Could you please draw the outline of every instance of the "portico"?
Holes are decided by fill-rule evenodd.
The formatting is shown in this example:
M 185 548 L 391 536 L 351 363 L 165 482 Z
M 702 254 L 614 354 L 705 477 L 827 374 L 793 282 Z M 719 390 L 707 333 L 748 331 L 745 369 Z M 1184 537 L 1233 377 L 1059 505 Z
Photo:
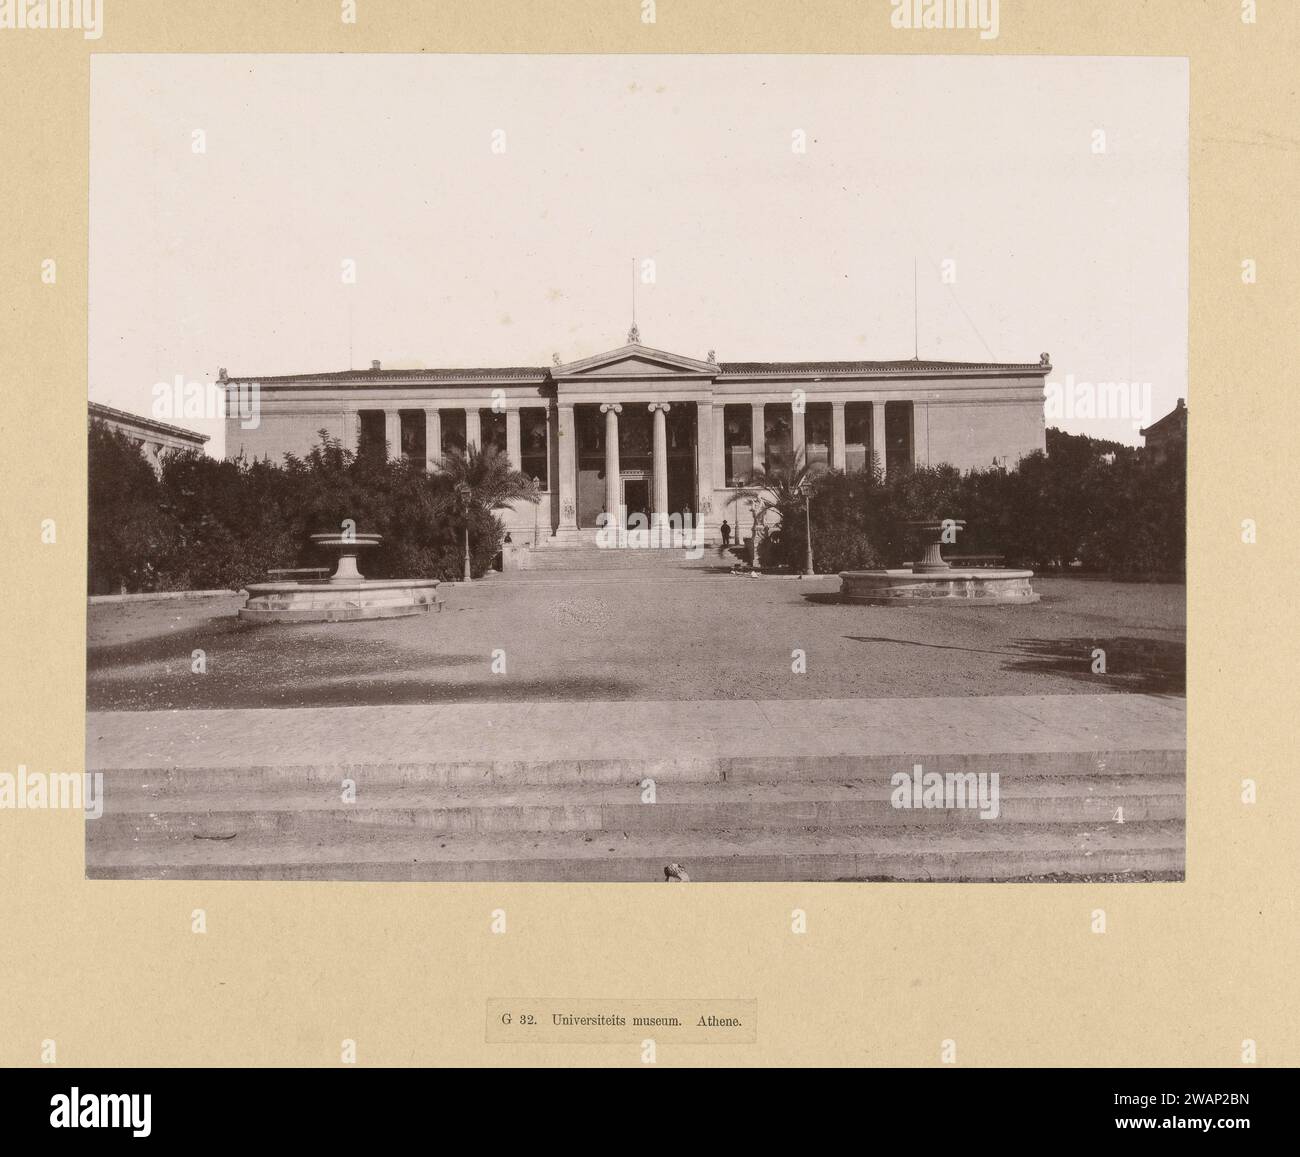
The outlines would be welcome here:
M 746 514 L 740 494 L 754 475 L 809 462 L 848 472 L 872 467 L 891 472 L 945 462 L 962 469 L 1007 465 L 1044 446 L 1043 385 L 1051 366 L 1045 354 L 1037 363 L 883 362 L 720 362 L 665 352 L 632 340 L 618 349 L 545 368 L 383 370 L 377 361 L 367 371 L 236 379 L 221 375 L 228 399 L 227 454 L 274 457 L 308 452 L 322 429 L 359 452 L 384 453 L 430 470 L 452 449 L 495 444 L 515 468 L 536 479 L 542 505 L 501 512 L 514 541 L 575 538 L 595 528 L 603 512 L 645 513 L 652 522 L 688 517 L 712 542 L 724 517 L 740 530 Z M 259 420 L 254 428 L 239 420 L 255 397 Z

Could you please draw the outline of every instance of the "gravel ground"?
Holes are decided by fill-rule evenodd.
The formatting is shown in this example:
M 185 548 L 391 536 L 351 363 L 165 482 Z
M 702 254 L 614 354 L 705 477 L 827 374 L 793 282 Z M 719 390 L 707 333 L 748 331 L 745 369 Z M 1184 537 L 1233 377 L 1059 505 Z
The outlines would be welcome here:
M 1185 687 L 1185 588 L 1181 585 L 1124 583 L 1068 578 L 1034 580 L 1043 601 L 1030 607 L 879 608 L 838 603 L 836 579 L 808 582 L 775 578 L 650 583 L 621 578 L 604 583 L 483 583 L 447 586 L 444 611 L 419 618 L 354 623 L 250 626 L 237 620 L 238 597 L 97 604 L 89 607 L 88 709 L 140 710 L 588 699 L 788 699 L 1137 692 L 1182 695 Z M 205 652 L 206 674 L 191 673 L 193 651 Z M 1106 673 L 1092 673 L 1095 648 L 1105 650 Z M 492 672 L 495 649 L 505 651 L 505 674 Z M 806 674 L 793 673 L 796 649 L 806 656 Z

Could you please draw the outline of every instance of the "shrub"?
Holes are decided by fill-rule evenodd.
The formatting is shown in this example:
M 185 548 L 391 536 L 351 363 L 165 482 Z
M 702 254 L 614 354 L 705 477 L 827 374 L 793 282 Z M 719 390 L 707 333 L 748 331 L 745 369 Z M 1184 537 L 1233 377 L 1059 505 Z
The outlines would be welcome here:
M 1135 448 L 1049 429 L 1048 452 L 1028 455 L 1015 468 L 960 472 L 950 466 L 922 467 L 882 477 L 878 471 L 824 472 L 817 476 L 811 502 L 813 562 L 818 573 L 896 565 L 915 558 L 922 541 L 905 523 L 924 518 L 961 518 L 968 524 L 946 553 L 1003 554 L 1007 565 L 1051 569 L 1075 566 L 1124 576 L 1177 577 L 1185 570 L 1185 459 L 1176 453 L 1160 461 Z M 764 564 L 802 568 L 806 546 L 803 509 L 801 505 L 782 510 L 782 525 L 771 530 L 764 546 Z
M 311 544 L 310 534 L 338 530 L 348 518 L 359 532 L 382 534 L 382 545 L 359 558 L 362 571 L 370 577 L 459 579 L 463 573 L 463 532 L 469 523 L 472 574 L 484 575 L 501 549 L 503 531 L 499 518 L 480 508 L 457 514 L 446 478 L 407 464 L 349 451 L 325 434 L 303 459 L 287 454 L 282 465 L 265 459 L 220 461 L 194 451 L 165 456 L 159 477 L 132 440 L 95 422 L 91 424 L 89 446 L 89 592 L 237 588 L 265 579 L 268 569 L 332 564 L 334 557 Z
M 163 589 L 177 545 L 179 527 L 163 507 L 158 479 L 142 452 L 128 437 L 96 420 L 89 427 L 88 490 L 88 588 L 92 595 Z
M 501 520 L 454 490 L 453 474 L 484 493 L 523 484 L 489 454 L 455 463 L 456 470 L 428 475 L 417 466 L 345 449 L 322 431 L 319 443 L 303 458 L 219 461 L 194 452 L 167 455 L 158 477 L 132 440 L 93 421 L 89 433 L 89 588 L 91 593 L 238 587 L 263 578 L 269 568 L 325 565 L 333 560 L 310 544 L 311 533 L 337 530 L 350 518 L 358 531 L 380 533 L 383 544 L 360 559 L 363 572 L 373 577 L 459 579 L 463 572 L 463 534 L 468 524 L 472 575 L 485 574 L 502 545 Z M 955 553 L 998 553 L 1010 564 L 1044 569 L 1078 566 L 1128 577 L 1176 577 L 1185 567 L 1185 458 L 1177 452 L 1160 461 L 1133 448 L 1048 430 L 1048 453 L 1029 454 L 1015 469 L 960 472 L 946 465 L 881 476 L 878 470 L 815 473 L 812 481 L 811 532 L 815 569 L 820 573 L 894 565 L 915 557 L 920 544 L 905 522 L 926 517 L 966 519 Z M 763 499 L 774 508 L 761 552 L 763 566 L 802 569 L 806 547 L 803 499 L 791 477 L 772 476 Z

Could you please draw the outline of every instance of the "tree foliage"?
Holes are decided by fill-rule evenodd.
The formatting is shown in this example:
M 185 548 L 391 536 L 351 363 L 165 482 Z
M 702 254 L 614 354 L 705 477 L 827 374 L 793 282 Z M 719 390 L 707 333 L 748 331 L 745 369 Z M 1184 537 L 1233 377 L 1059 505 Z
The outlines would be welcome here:
M 927 518 L 964 519 L 967 524 L 955 546 L 944 547 L 944 554 L 1002 554 L 1007 565 L 1043 570 L 1076 568 L 1130 577 L 1179 577 L 1185 568 L 1186 456 L 1176 451 L 1161 459 L 1140 449 L 1048 429 L 1047 452 L 1030 454 L 1014 468 L 961 472 L 950 466 L 919 468 L 883 476 L 878 468 L 849 474 L 827 471 L 814 477 L 811 510 L 814 567 L 819 573 L 897 565 L 915 558 L 922 544 L 906 522 Z M 765 564 L 802 565 L 805 533 L 801 503 L 797 510 L 782 511 L 779 525 L 770 533 Z
M 461 578 L 467 533 L 472 575 L 485 574 L 502 545 L 502 525 L 493 512 L 511 503 L 535 500 L 531 483 L 491 447 L 451 456 L 431 475 L 416 465 L 350 451 L 322 430 L 319 442 L 302 458 L 219 461 L 194 452 L 166 455 L 159 477 L 132 440 L 95 421 L 89 433 L 89 583 L 91 593 L 234 588 L 264 579 L 271 568 L 330 565 L 334 559 L 311 546 L 311 533 L 339 530 L 345 520 L 384 537 L 381 546 L 361 558 L 362 571 L 373 578 Z M 1047 453 L 1030 454 L 1011 470 L 958 471 L 948 465 L 883 475 L 876 467 L 851 474 L 804 467 L 754 476 L 746 492 L 757 503 L 765 533 L 760 552 L 764 566 L 802 567 L 805 552 L 804 487 L 809 487 L 814 564 L 818 573 L 896 565 L 916 557 L 920 544 L 905 523 L 924 517 L 964 519 L 968 526 L 945 554 L 1003 554 L 1007 563 L 1042 570 L 1074 567 L 1126 576 L 1181 576 L 1185 563 L 1186 459 L 1176 451 L 1163 458 L 1133 448 L 1048 430 Z
M 199 453 L 166 454 L 158 477 L 131 439 L 92 422 L 89 449 L 89 586 L 91 593 L 197 589 L 235 589 L 266 578 L 268 569 L 333 565 L 334 556 L 311 545 L 310 534 L 338 530 L 350 519 L 358 532 L 381 534 L 382 544 L 359 559 L 367 577 L 456 579 L 463 573 L 463 540 L 468 529 L 472 574 L 487 572 L 501 547 L 502 525 L 492 512 L 492 494 L 467 504 L 452 499 L 453 475 L 443 472 L 427 473 L 418 466 L 351 451 L 322 431 L 318 442 L 304 458 L 287 454 L 279 465 L 265 459 L 220 461 Z

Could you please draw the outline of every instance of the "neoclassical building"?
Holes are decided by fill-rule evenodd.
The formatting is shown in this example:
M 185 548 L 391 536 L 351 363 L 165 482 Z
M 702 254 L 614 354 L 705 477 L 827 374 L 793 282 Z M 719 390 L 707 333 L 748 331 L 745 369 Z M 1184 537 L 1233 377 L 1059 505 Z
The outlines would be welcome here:
M 127 436 L 140 447 L 156 473 L 161 471 L 163 455 L 168 451 L 200 452 L 209 440 L 208 436 L 152 418 L 116 409 L 90 400 L 88 404 L 88 418 L 91 423 L 98 422 Z
M 921 361 L 715 362 L 643 346 L 635 328 L 622 348 L 565 364 L 533 367 L 385 370 L 375 361 L 369 370 L 264 377 L 220 375 L 227 394 L 227 457 L 305 455 L 323 431 L 362 451 L 383 452 L 433 468 L 451 448 L 497 444 L 514 466 L 536 480 L 542 502 L 502 513 L 515 542 L 580 535 L 604 510 L 689 515 L 711 540 L 724 517 L 738 525 L 737 492 L 756 471 L 805 460 L 848 471 L 863 469 L 873 458 L 890 473 L 919 464 L 949 463 L 963 470 L 1010 464 L 1045 446 L 1043 391 L 1051 361 L 1016 364 Z

